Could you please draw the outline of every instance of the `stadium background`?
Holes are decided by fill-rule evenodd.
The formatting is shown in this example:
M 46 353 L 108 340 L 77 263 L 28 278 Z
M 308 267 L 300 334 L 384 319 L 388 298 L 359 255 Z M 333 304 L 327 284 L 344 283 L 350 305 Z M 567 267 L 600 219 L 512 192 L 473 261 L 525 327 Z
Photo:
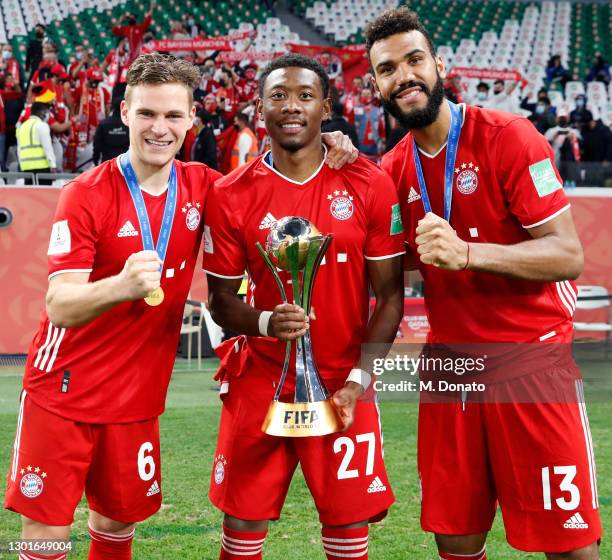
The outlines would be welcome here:
M 0 64 L 0 180 L 0 346 L 0 477 L 6 474 L 14 433 L 23 357 L 38 320 L 46 285 L 46 249 L 53 211 L 61 184 L 105 156 L 108 146 L 94 140 L 98 127 L 122 92 L 126 65 L 141 50 L 159 50 L 192 59 L 204 72 L 195 94 L 199 114 L 179 158 L 211 162 L 226 173 L 231 165 L 231 152 L 239 133 L 232 124 L 238 111 L 247 115 L 258 140 L 258 152 L 266 148 L 265 129 L 252 118 L 258 71 L 273 57 L 290 49 L 320 58 L 330 74 L 341 119 L 353 125 L 362 151 L 375 160 L 405 133 L 382 111 L 370 88 L 363 44 L 363 26 L 383 9 L 397 5 L 396 1 L 362 0 L 261 2 L 170 0 L 153 3 L 77 0 L 2 0 L 0 33 L 3 55 Z M 612 232 L 609 223 L 612 207 L 612 132 L 612 87 L 609 76 L 611 15 L 609 2 L 416 1 L 407 4 L 421 16 L 450 72 L 446 93 L 457 100 L 519 113 L 532 120 L 553 144 L 586 252 L 587 264 L 579 283 L 612 290 Z M 208 357 L 199 369 L 179 356 L 169 394 L 168 411 L 162 420 L 165 500 L 161 513 L 138 528 L 134 558 L 215 558 L 217 553 L 220 516 L 208 503 L 206 494 L 220 407 L 212 377 L 217 361 Z M 432 539 L 419 530 L 416 470 L 416 402 L 408 397 L 398 402 L 381 395 L 386 456 L 398 501 L 387 521 L 372 530 L 372 558 L 434 558 Z M 612 364 L 609 360 L 610 332 L 577 331 L 576 354 L 585 376 L 595 446 L 604 528 L 612 521 L 612 446 L 609 428 L 612 420 Z M 281 521 L 272 527 L 265 558 L 322 558 L 315 512 L 305 486 L 298 475 L 294 483 Z M 57 174 L 37 177 L 19 173 L 15 129 L 27 116 L 23 109 L 36 99 L 51 103 L 54 122 L 70 126 L 53 131 L 53 146 L 58 158 Z M 417 278 L 410 277 L 402 337 L 418 344 L 427 329 Z M 525 558 L 505 545 L 498 518 L 489 546 L 494 558 Z M 602 298 L 603 308 L 577 311 L 576 321 L 611 324 L 609 300 Z M 75 521 L 76 558 L 85 558 L 86 512 L 80 507 Z M 18 517 L 0 511 L 0 542 L 18 536 Z M 133 22 L 143 24 L 152 6 L 151 21 L 127 51 L 121 34 Z M 196 274 L 190 298 L 202 302 L 206 295 L 203 274 Z M 23 186 L 24 181 L 53 182 L 53 186 Z M 38 40 L 33 32 L 44 23 L 44 36 Z M 604 542 L 602 558 L 612 555 L 612 548 Z M 41 59 L 36 68 L 37 40 Z

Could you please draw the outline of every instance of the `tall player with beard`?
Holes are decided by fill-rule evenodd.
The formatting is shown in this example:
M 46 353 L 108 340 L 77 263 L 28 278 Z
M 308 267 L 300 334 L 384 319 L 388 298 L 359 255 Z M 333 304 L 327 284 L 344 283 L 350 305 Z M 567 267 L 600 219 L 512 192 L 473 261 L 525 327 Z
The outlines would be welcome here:
M 22 539 L 68 539 L 75 510 L 85 490 L 90 510 L 89 529 L 91 540 L 88 560 L 129 560 L 135 524 L 154 514 L 161 507 L 161 474 L 158 417 L 162 414 L 179 337 L 182 315 L 202 237 L 201 217 L 207 191 L 219 174 L 201 164 L 177 162 L 174 158 L 195 115 L 192 92 L 200 77 L 197 68 L 186 62 L 154 53 L 138 57 L 130 66 L 126 95 L 120 113 L 130 132 L 130 151 L 79 176 L 61 190 L 48 252 L 49 284 L 40 326 L 29 350 L 5 505 L 22 516 Z M 46 551 L 40 542 L 34 550 L 22 550 L 20 560 L 63 560 L 67 555 L 51 546 Z
M 321 121 L 330 113 L 329 80 L 319 62 L 292 53 L 275 60 L 262 72 L 257 110 L 271 137 L 271 151 L 216 182 L 206 206 L 204 266 L 208 274 L 210 311 L 217 323 L 244 336 L 232 342 L 220 372 L 223 406 L 210 492 L 212 502 L 225 513 L 221 556 L 223 560 L 260 560 L 269 520 L 278 519 L 295 468 L 300 464 L 320 515 L 324 550 L 328 558 L 348 557 L 363 560 L 368 557 L 368 523 L 382 518 L 394 500 L 383 463 L 382 443 L 376 402 L 359 400 L 369 377 L 358 369 L 362 342 L 391 343 L 403 313 L 403 289 L 402 272 L 403 237 L 395 187 L 384 171 L 362 158 L 336 172 L 323 164 L 326 150 L 321 141 Z M 284 362 L 284 342 L 302 335 L 310 327 L 315 358 L 323 380 L 340 411 L 347 430 L 340 434 L 293 439 L 268 436 L 260 430 Z M 256 241 L 264 244 L 270 228 L 276 219 L 291 215 L 307 218 L 321 231 L 334 237 L 318 273 L 312 301 L 316 319 L 309 320 L 298 306 L 281 303 L 275 281 L 256 248 Z M 245 269 L 249 271 L 250 297 L 249 305 L 236 296 Z M 369 317 L 368 284 L 377 296 L 373 314 Z M 295 372 L 290 369 L 285 387 L 288 394 L 292 394 Z
M 446 70 L 427 32 L 412 11 L 402 8 L 382 13 L 366 30 L 367 50 L 384 107 L 411 131 L 383 160 L 383 167 L 392 176 L 399 190 L 408 254 L 424 276 L 431 343 L 501 343 L 524 344 L 539 352 L 571 342 L 576 289 L 572 282 L 582 270 L 583 254 L 549 144 L 526 119 L 504 113 L 451 104 L 444 99 L 442 82 Z M 601 533 L 592 447 L 579 373 L 571 358 L 567 362 L 549 363 L 540 371 L 529 375 L 530 362 L 512 369 L 511 379 L 490 388 L 494 396 L 507 387 L 525 394 L 542 385 L 560 394 L 568 386 L 575 394 L 566 402 L 485 402 L 421 403 L 419 414 L 419 474 L 422 486 L 422 527 L 435 533 L 440 557 L 447 560 L 485 559 L 485 540 L 500 502 L 509 543 L 520 550 L 545 552 L 548 559 L 596 560 Z

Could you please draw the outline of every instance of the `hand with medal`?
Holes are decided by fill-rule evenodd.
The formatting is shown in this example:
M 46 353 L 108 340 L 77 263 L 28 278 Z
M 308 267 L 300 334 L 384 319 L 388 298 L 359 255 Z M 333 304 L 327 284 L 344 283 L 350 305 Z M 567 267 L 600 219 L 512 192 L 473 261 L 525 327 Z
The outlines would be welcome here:
M 458 271 L 466 269 L 469 261 L 469 244 L 460 239 L 447 221 L 429 211 L 418 223 L 416 230 L 416 243 L 421 262 L 448 270 Z
M 118 284 L 123 293 L 123 299 L 128 300 L 136 300 L 150 297 L 153 294 L 160 290 L 161 272 L 161 267 L 162 263 L 156 251 L 144 250 L 139 252 L 131 254 L 126 261 L 123 269 L 118 276 Z

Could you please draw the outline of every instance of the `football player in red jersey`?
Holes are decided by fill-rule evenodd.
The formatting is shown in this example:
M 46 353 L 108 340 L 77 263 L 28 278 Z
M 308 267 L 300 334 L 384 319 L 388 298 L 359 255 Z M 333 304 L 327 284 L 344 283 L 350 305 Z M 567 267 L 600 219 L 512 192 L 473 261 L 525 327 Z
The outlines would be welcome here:
M 89 504 L 90 560 L 129 560 L 135 523 L 153 515 L 161 506 L 161 477 L 158 418 L 162 413 L 177 346 L 183 310 L 190 285 L 202 234 L 201 218 L 207 191 L 219 174 L 199 163 L 182 163 L 174 159 L 195 115 L 192 92 L 199 79 L 198 69 L 186 62 L 154 53 L 140 56 L 129 69 L 126 96 L 121 108 L 122 119 L 130 130 L 130 151 L 79 176 L 61 190 L 48 250 L 49 284 L 40 326 L 29 350 L 5 506 L 22 515 L 22 539 L 68 539 L 75 509 L 85 491 Z M 27 560 L 32 557 L 25 551 L 19 558 Z M 65 558 L 63 553 L 48 558 Z
M 526 346 L 541 356 L 551 349 L 570 346 L 577 291 L 573 281 L 582 271 L 583 254 L 550 146 L 529 121 L 516 115 L 449 103 L 444 97 L 445 66 L 417 15 L 405 8 L 386 11 L 369 25 L 365 38 L 376 85 L 386 109 L 410 132 L 383 160 L 382 165 L 395 181 L 401 202 L 407 253 L 424 277 L 431 343 L 509 343 L 513 349 Z M 421 403 L 419 418 L 419 472 L 422 489 L 422 527 L 435 534 L 441 559 L 485 559 L 485 541 L 499 501 L 509 543 L 517 549 L 545 553 L 548 559 L 596 560 L 601 533 L 592 445 L 583 395 L 581 376 L 571 357 L 532 372 L 529 360 L 501 369 L 506 377 L 490 388 L 492 399 L 474 403 L 463 394 L 455 403 Z M 496 399 L 508 387 L 524 396 L 542 386 L 549 389 L 545 399 L 530 402 Z M 548 398 L 555 390 L 563 399 Z
M 329 80 L 320 63 L 301 55 L 291 54 L 276 59 L 262 72 L 257 110 L 270 134 L 272 149 L 218 181 L 208 195 L 205 223 L 204 267 L 208 275 L 211 313 L 218 324 L 244 335 L 229 343 L 220 373 L 223 407 L 209 496 L 214 504 L 225 513 L 221 554 L 223 560 L 260 560 L 269 520 L 278 519 L 293 473 L 299 463 L 319 511 L 323 545 L 327 558 L 348 557 L 364 560 L 368 556 L 368 523 L 381 519 L 394 500 L 383 461 L 382 440 L 376 401 L 359 400 L 368 379 L 359 368 L 362 342 L 391 343 L 403 313 L 403 289 L 402 272 L 403 237 L 395 187 L 386 173 L 363 157 L 337 171 L 324 164 L 326 149 L 322 144 L 321 121 L 330 113 Z M 346 428 L 343 433 L 301 438 L 284 438 L 267 435 L 260 430 L 283 366 L 285 342 L 303 334 L 310 328 L 314 355 L 322 378 L 339 409 Z M 334 236 L 317 275 L 313 296 L 315 319 L 307 320 L 301 307 L 282 303 L 275 281 L 256 248 L 256 241 L 264 244 L 271 227 L 284 216 L 300 216 L 309 220 L 322 232 Z M 247 305 L 237 296 L 244 270 L 248 270 L 250 286 Z M 296 370 L 291 365 L 284 390 L 292 394 Z M 374 312 L 369 316 L 368 284 L 377 296 Z M 287 286 L 288 276 L 280 273 Z

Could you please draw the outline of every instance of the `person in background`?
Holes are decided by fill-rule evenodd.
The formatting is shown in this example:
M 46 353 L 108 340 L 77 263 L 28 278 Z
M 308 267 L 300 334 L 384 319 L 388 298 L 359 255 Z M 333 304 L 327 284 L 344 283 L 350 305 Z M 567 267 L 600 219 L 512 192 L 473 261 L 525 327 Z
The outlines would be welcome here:
M 119 21 L 119 25 L 114 25 L 112 29 L 112 35 L 126 37 L 129 45 L 129 56 L 128 67 L 132 61 L 136 59 L 141 52 L 144 43 L 143 36 L 151 24 L 153 11 L 155 4 L 155 0 L 150 0 L 149 8 L 142 23 L 138 24 L 135 14 L 127 13 L 123 14 Z
M 537 92 L 537 96 L 534 100 L 534 92 L 530 91 L 523 98 L 520 105 L 520 109 L 522 109 L 531 112 L 532 114 L 536 113 L 537 106 L 540 101 L 547 100 L 549 106 L 551 105 L 546 88 L 539 88 L 541 89 Z M 553 115 L 556 115 L 556 109 L 551 106 L 551 110 L 553 111 Z
M 217 145 L 215 135 L 213 128 L 214 124 L 212 115 L 207 111 L 203 109 L 196 116 L 201 120 L 202 127 L 197 137 L 193 150 L 192 161 L 203 163 L 213 169 L 218 170 L 219 166 L 217 152 Z
M 564 89 L 566 82 L 570 80 L 569 72 L 562 64 L 560 55 L 557 54 L 552 56 L 549 60 L 546 70 L 546 79 L 550 86 L 560 86 Z
M 127 151 L 129 147 L 129 129 L 122 121 L 120 112 L 121 98 L 115 98 L 112 102 L 112 110 L 111 115 L 101 121 L 96 130 L 93 141 L 93 160 L 94 166 L 113 158 Z
M 215 138 L 228 127 L 229 123 L 224 114 L 224 112 L 219 109 L 216 96 L 212 92 L 204 97 L 204 108 L 211 116 L 211 121 Z
M 350 90 L 345 93 L 343 104 L 344 105 L 343 112 L 344 115 L 350 124 L 355 124 L 355 107 L 361 104 L 360 96 L 364 86 L 363 77 L 357 76 L 352 79 Z
M 463 93 L 461 85 L 461 76 L 456 75 L 451 78 L 446 78 L 444 85 L 444 89 L 446 98 L 455 103 L 463 103 Z
M 570 112 L 569 119 L 570 124 L 582 132 L 587 125 L 593 120 L 593 115 L 587 108 L 587 99 L 585 95 L 581 94 L 576 96 L 575 101 L 575 109 Z
M 11 75 L 17 84 L 22 84 L 22 79 L 21 68 L 19 63 L 13 55 L 13 50 L 11 44 L 5 44 L 2 49 L 2 58 L 0 61 L 0 73 L 3 75 Z
M 29 40 L 26 57 L 25 70 L 30 75 L 36 71 L 43 57 L 43 40 L 44 42 L 46 27 L 40 23 L 34 27 L 34 37 Z
M 385 133 L 384 127 L 383 112 L 381 108 L 373 103 L 373 97 L 372 90 L 368 88 L 363 88 L 360 99 L 361 105 L 355 106 L 355 126 L 359 140 L 360 152 L 365 155 L 371 158 L 377 158 L 380 153 L 381 144 L 384 139 Z
M 19 167 L 21 172 L 43 173 L 56 172 L 57 168 L 56 160 L 52 145 L 50 129 L 47 123 L 50 110 L 49 104 L 36 102 L 31 106 L 31 115 L 18 129 L 17 136 Z M 50 182 L 41 182 L 39 184 L 50 184 Z
M 331 119 L 323 124 L 321 128 L 322 132 L 328 132 L 339 131 L 348 136 L 355 147 L 359 149 L 360 144 L 355 126 L 349 122 L 343 115 L 344 111 L 344 105 L 339 101 L 332 102 L 332 114 Z
M 588 162 L 600 162 L 605 163 L 608 168 L 612 162 L 612 132 L 609 126 L 607 126 L 599 119 L 591 119 L 583 129 L 582 154 L 582 160 Z
M 527 118 L 529 119 L 540 133 L 543 134 L 549 129 L 555 126 L 557 121 L 554 109 L 551 105 L 550 99 L 546 96 L 544 96 L 539 99 L 537 104 L 535 104 L 535 109 L 533 114 Z
M 123 98 L 127 84 L 127 74 L 129 66 L 129 43 L 127 37 L 120 37 L 116 48 L 110 50 L 101 67 L 102 72 L 106 77 L 107 85 L 112 88 L 111 98 Z
M 234 125 L 238 131 L 235 143 L 232 150 L 231 159 L 231 170 L 236 169 L 245 163 L 254 159 L 258 156 L 258 144 L 256 136 L 249 126 L 249 118 L 243 113 L 238 113 L 234 120 Z
M 601 53 L 596 53 L 593 64 L 589 69 L 589 71 L 586 77 L 586 81 L 600 81 L 608 85 L 611 79 L 609 67 L 607 63 L 603 57 Z
M 581 161 L 580 144 L 582 138 L 579 130 L 571 126 L 568 113 L 564 110 L 560 110 L 557 117 L 557 125 L 547 130 L 544 135 L 552 146 L 554 151 L 555 163 L 559 170 L 561 176 L 565 181 L 575 180 L 577 176 L 575 163 Z

